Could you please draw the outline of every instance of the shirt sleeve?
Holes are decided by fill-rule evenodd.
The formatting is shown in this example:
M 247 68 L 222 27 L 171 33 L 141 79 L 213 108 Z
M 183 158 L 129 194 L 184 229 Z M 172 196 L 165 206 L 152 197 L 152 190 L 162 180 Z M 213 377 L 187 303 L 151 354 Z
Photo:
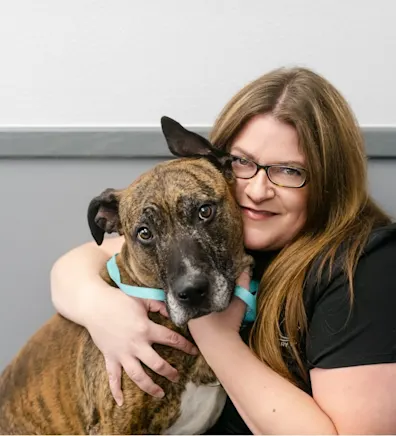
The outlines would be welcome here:
M 383 242 L 374 250 L 362 256 L 355 271 L 354 282 L 354 296 L 351 307 L 349 287 L 344 275 L 340 274 L 331 280 L 324 290 L 317 295 L 309 325 L 307 337 L 306 353 L 308 368 L 332 368 L 380 363 L 387 363 L 396 362 L 396 237 L 391 237 Z

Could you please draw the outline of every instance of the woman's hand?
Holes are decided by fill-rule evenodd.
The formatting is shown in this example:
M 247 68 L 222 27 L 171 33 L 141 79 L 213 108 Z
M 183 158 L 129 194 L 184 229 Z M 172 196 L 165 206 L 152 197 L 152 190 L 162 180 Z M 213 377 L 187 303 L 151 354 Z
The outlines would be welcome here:
M 152 348 L 152 344 L 156 343 L 170 346 L 194 355 L 199 351 L 188 341 L 184 337 L 165 327 L 155 323 L 148 318 L 148 312 L 160 312 L 163 316 L 168 316 L 164 303 L 158 301 L 135 298 L 114 291 L 109 298 L 97 300 L 91 319 L 86 323 L 86 327 L 95 343 L 104 356 L 109 377 L 110 387 L 112 394 L 118 405 L 122 405 L 123 399 L 121 387 L 121 367 L 125 370 L 129 377 L 144 391 L 156 397 L 164 397 L 164 391 L 152 381 L 142 367 L 141 362 L 154 371 L 174 382 L 178 380 L 178 371 L 158 355 Z
M 208 338 L 208 336 L 215 331 L 219 333 L 223 332 L 226 333 L 237 333 L 239 336 L 239 332 L 246 310 L 246 304 L 238 297 L 234 296 L 233 299 L 228 308 L 221 312 L 212 313 L 208 315 L 198 318 L 189 321 L 188 326 L 193 338 L 199 343 L 200 338 Z M 237 281 L 237 284 L 249 290 L 250 282 L 250 276 L 249 272 L 245 271 L 240 276 Z

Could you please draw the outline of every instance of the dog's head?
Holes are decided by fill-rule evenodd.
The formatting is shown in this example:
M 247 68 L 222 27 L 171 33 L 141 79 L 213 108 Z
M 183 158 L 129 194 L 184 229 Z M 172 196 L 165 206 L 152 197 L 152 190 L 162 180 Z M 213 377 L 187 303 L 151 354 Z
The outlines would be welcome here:
M 166 292 L 168 312 L 175 325 L 184 325 L 189 319 L 225 309 L 231 300 L 236 278 L 251 262 L 251 258 L 244 253 L 241 215 L 231 191 L 226 154 L 216 151 L 206 139 L 185 129 L 175 121 L 164 117 L 161 123 L 170 151 L 181 158 L 163 162 L 144 174 L 124 190 L 108 189 L 91 201 L 88 211 L 88 219 L 91 232 L 97 243 L 101 244 L 105 233 L 117 232 L 125 236 L 125 243 L 122 252 L 124 266 L 132 278 L 143 286 L 163 288 Z

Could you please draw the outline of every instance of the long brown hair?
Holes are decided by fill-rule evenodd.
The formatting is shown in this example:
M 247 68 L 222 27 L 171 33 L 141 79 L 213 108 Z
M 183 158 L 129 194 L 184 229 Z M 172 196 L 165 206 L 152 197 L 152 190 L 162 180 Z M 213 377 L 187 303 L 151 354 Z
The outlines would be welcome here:
M 309 176 L 307 214 L 306 225 L 290 244 L 283 248 L 267 269 L 262 277 L 258 299 L 258 312 L 251 336 L 251 346 L 259 358 L 279 374 L 296 384 L 300 382 L 291 374 L 282 354 L 280 342 L 280 321 L 282 316 L 284 334 L 288 335 L 292 356 L 298 364 L 301 378 L 306 382 L 309 378 L 304 366 L 300 344 L 307 332 L 307 322 L 303 299 L 304 283 L 314 261 L 321 259 L 317 280 L 326 264 L 331 268 L 340 245 L 344 245 L 343 267 L 349 281 L 351 304 L 353 300 L 353 275 L 359 258 L 370 233 L 374 227 L 390 223 L 390 219 L 375 203 L 368 193 L 365 150 L 360 128 L 346 100 L 325 78 L 306 68 L 281 68 L 264 75 L 246 86 L 233 97 L 220 114 L 211 133 L 211 141 L 218 148 L 229 149 L 233 140 L 249 120 L 257 114 L 270 113 L 277 119 L 295 127 L 298 134 L 300 147 L 305 156 Z

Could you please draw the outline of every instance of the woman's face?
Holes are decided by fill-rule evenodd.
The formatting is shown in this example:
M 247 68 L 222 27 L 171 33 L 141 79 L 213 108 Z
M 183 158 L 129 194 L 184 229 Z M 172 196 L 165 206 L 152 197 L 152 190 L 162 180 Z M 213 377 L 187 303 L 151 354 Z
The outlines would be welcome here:
M 300 188 L 281 187 L 274 184 L 269 180 L 264 169 L 260 169 L 255 176 L 249 179 L 236 178 L 235 191 L 236 198 L 241 208 L 244 222 L 244 240 L 246 248 L 253 250 L 273 250 L 280 249 L 287 245 L 305 224 L 307 207 L 307 186 Z M 305 168 L 305 158 L 298 146 L 298 136 L 294 127 L 277 120 L 270 114 L 262 114 L 254 117 L 249 121 L 233 142 L 230 151 L 232 155 L 250 160 L 262 165 L 281 164 L 288 166 Z M 245 167 L 247 161 L 239 160 L 234 163 Z M 293 171 L 286 171 L 282 169 L 282 174 L 290 175 Z

